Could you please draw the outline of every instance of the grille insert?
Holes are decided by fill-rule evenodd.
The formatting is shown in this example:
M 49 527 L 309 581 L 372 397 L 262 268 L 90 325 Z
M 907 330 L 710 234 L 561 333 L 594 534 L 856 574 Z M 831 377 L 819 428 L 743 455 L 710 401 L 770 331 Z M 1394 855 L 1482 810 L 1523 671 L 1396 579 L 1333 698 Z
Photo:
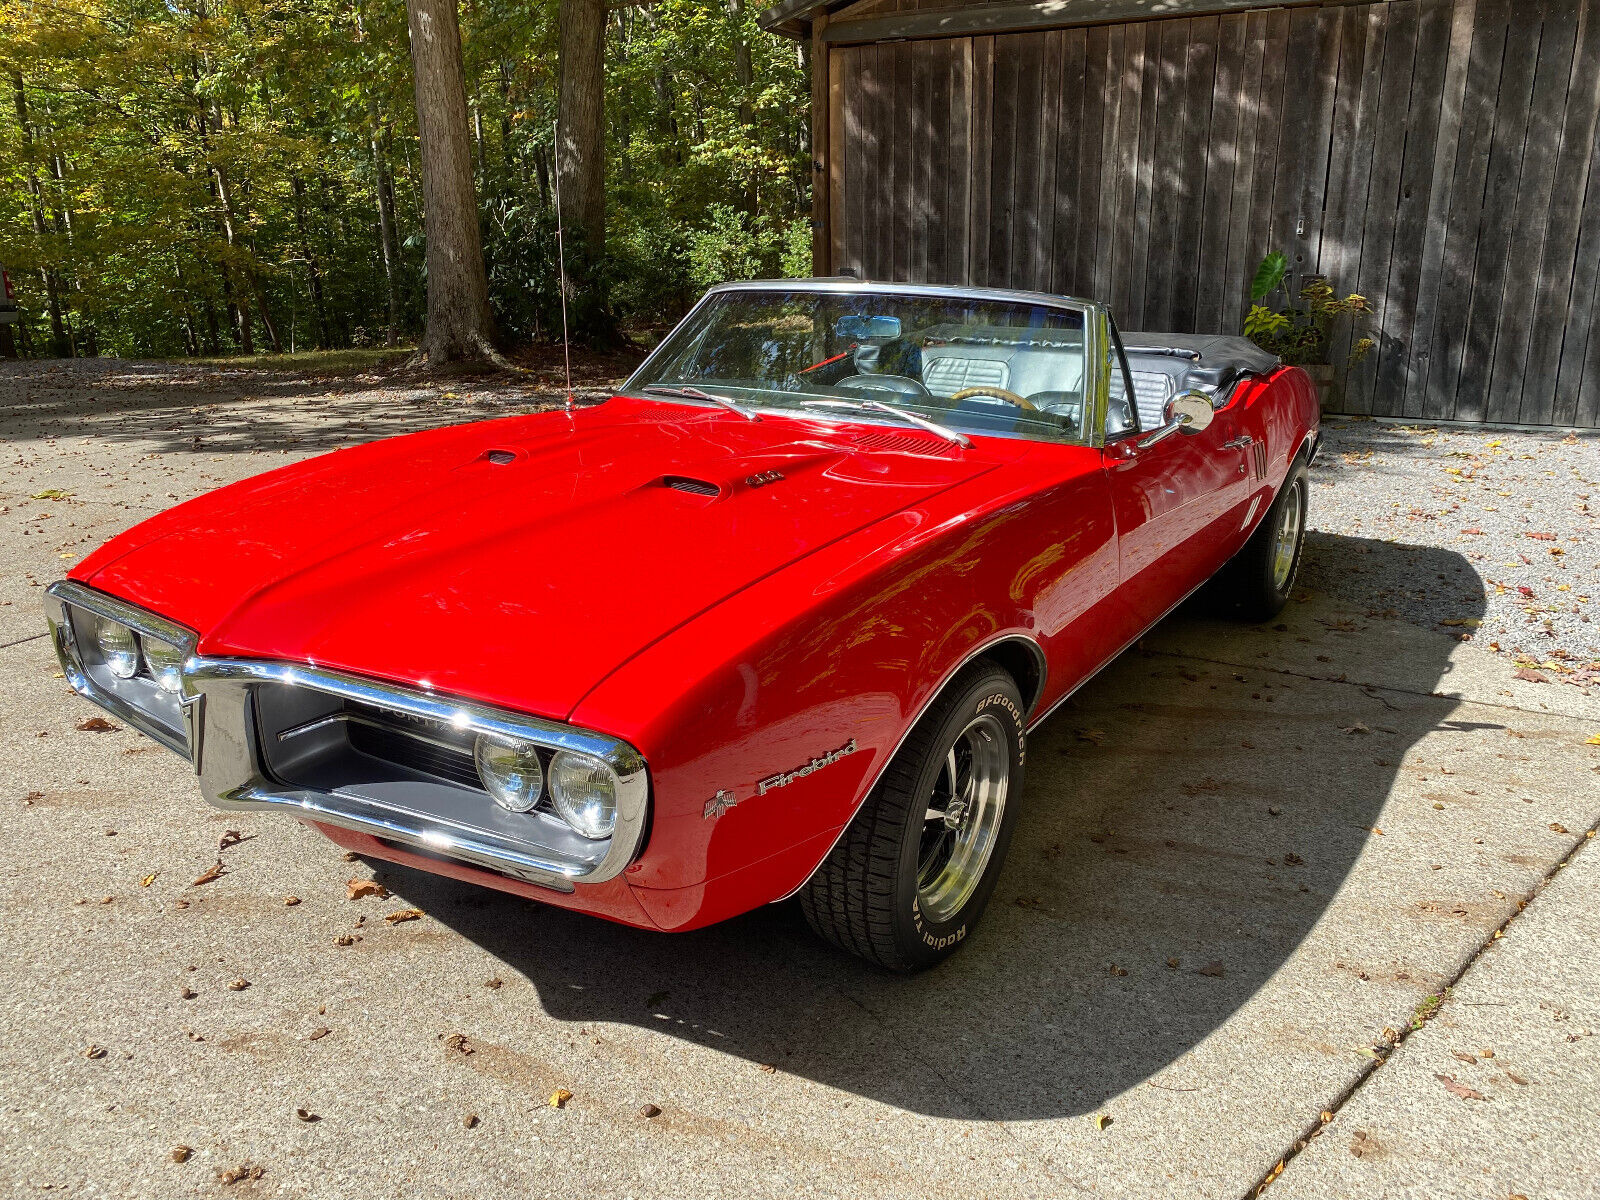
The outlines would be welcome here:
M 665 476 L 662 481 L 664 486 L 674 490 L 705 497 L 712 497 L 718 495 L 720 491 L 717 485 L 709 481 L 683 476 Z
M 348 725 L 350 744 L 357 751 L 402 767 L 447 780 L 466 787 L 482 789 L 470 744 L 452 750 L 432 741 L 424 741 L 385 722 L 351 721 Z M 436 736 L 431 729 L 427 736 Z

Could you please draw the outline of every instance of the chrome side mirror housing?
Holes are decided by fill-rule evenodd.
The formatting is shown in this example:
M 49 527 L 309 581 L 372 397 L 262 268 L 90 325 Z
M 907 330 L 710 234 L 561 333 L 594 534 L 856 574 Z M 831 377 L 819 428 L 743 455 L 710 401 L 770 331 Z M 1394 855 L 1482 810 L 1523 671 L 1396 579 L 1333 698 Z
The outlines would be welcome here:
M 1174 433 L 1194 434 L 1204 430 L 1211 424 L 1214 414 L 1211 398 L 1205 393 L 1195 390 L 1189 390 L 1168 399 L 1164 410 L 1165 424 L 1139 440 L 1138 445 L 1141 449 L 1154 445 Z

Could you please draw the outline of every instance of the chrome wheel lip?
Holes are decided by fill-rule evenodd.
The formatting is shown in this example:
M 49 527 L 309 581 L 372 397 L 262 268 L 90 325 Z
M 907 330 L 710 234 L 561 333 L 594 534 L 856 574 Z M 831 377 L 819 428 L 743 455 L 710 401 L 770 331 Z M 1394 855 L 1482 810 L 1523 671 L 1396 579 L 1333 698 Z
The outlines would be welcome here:
M 992 861 L 1003 820 L 1011 773 L 1011 746 L 1004 726 L 994 713 L 980 713 L 969 721 L 946 751 L 945 760 L 925 801 L 917 868 L 917 904 L 923 920 L 939 924 L 953 919 L 972 898 Z
M 1301 532 L 1303 506 L 1303 491 L 1301 482 L 1297 480 L 1292 486 L 1287 496 L 1274 535 L 1272 567 L 1272 582 L 1275 591 L 1282 592 L 1289 584 L 1296 561 Z

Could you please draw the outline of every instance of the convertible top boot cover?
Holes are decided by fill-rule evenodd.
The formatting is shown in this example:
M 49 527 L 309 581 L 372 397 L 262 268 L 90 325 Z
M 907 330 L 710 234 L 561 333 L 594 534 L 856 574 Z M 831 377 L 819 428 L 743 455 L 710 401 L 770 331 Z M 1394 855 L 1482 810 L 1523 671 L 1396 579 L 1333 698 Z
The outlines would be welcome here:
M 1199 388 L 1215 393 L 1221 392 L 1248 375 L 1269 375 L 1281 366 L 1281 360 L 1243 336 L 1141 332 L 1122 333 L 1124 348 L 1130 360 L 1130 369 L 1135 369 L 1131 360 L 1148 356 L 1170 357 L 1185 362 L 1186 368 L 1180 388 Z

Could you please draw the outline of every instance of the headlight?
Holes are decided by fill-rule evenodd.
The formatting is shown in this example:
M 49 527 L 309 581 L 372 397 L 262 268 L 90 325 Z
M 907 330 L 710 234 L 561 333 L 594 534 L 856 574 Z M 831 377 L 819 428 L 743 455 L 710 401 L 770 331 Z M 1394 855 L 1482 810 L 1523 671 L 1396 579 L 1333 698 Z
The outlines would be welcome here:
M 528 812 L 536 806 L 543 791 L 543 773 L 534 743 L 481 733 L 475 741 L 474 757 L 480 780 L 497 803 L 512 812 Z
M 556 812 L 577 832 L 590 839 L 608 838 L 614 831 L 616 816 L 617 777 L 610 767 L 595 757 L 570 751 L 560 751 L 554 755 L 549 769 L 552 800 Z
M 133 631 L 125 625 L 102 617 L 98 619 L 97 644 L 103 661 L 114 676 L 121 679 L 130 679 L 137 673 L 139 658 L 139 648 Z
M 183 651 L 177 646 L 146 636 L 142 641 L 145 658 L 152 674 L 161 688 L 172 693 L 179 693 L 182 687 L 182 668 L 185 657 Z

